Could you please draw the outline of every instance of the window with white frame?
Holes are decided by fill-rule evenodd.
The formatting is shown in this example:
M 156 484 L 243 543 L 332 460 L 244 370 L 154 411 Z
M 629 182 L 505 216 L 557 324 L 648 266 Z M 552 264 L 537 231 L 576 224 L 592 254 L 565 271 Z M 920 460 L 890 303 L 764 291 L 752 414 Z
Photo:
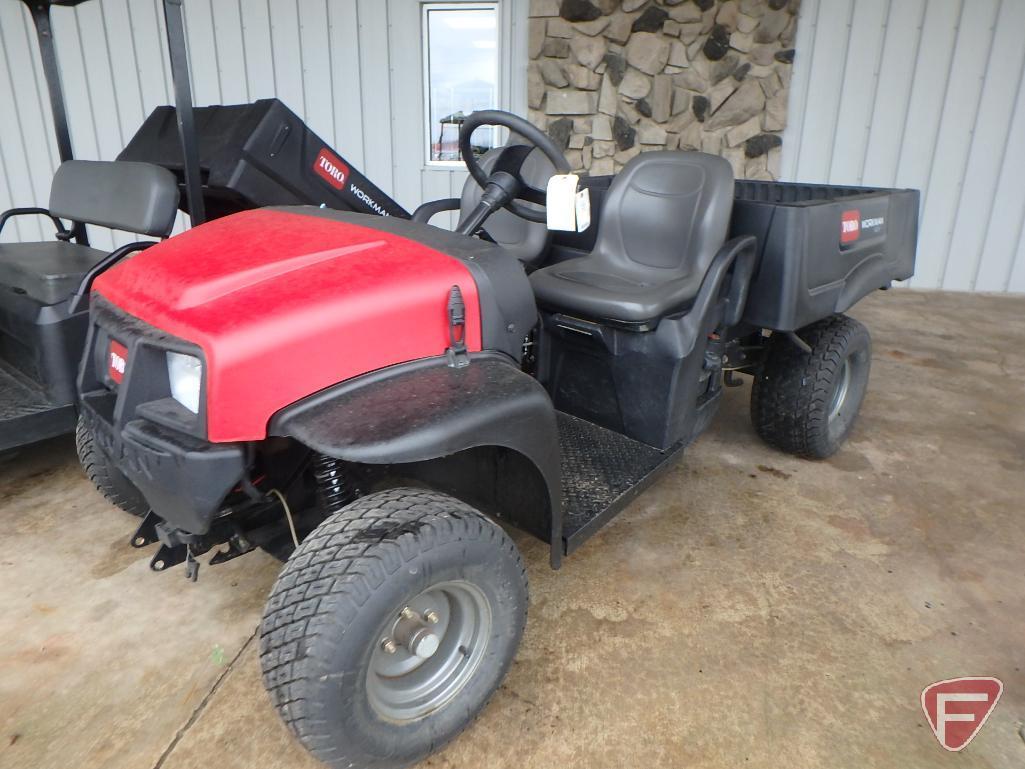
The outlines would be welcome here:
M 475 110 L 499 108 L 499 15 L 497 2 L 428 2 L 423 4 L 422 21 L 426 134 L 426 164 L 438 166 L 462 166 L 458 148 L 459 131 L 465 117 Z M 497 132 L 493 127 L 485 126 L 474 132 L 471 142 L 475 154 L 480 155 L 497 144 Z

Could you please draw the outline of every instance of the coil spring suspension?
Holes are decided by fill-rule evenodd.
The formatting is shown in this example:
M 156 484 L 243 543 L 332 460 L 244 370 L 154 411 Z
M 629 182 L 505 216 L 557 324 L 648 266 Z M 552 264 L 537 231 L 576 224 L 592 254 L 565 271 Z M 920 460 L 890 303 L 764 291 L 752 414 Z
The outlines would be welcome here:
M 326 516 L 336 512 L 359 496 L 359 490 L 353 482 L 343 461 L 338 459 L 321 454 L 317 454 L 313 461 L 313 471 L 316 484 L 317 503 Z

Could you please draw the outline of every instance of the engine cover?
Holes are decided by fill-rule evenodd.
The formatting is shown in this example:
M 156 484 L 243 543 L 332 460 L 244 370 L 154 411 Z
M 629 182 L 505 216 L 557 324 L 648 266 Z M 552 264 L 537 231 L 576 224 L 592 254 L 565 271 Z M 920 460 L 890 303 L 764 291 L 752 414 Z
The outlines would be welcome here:
M 463 259 L 412 239 L 424 226 L 402 221 L 409 234 L 395 233 L 396 220 L 386 230 L 363 225 L 379 218 L 353 214 L 333 216 L 314 208 L 299 207 L 248 211 L 212 221 L 161 243 L 116 266 L 95 280 L 94 290 L 123 311 L 169 334 L 197 345 L 203 350 L 208 440 L 218 442 L 264 439 L 269 418 L 281 408 L 348 378 L 399 363 L 443 354 L 450 343 L 448 303 L 452 286 L 459 286 L 466 308 L 465 341 L 468 351 L 482 350 L 482 313 L 473 255 Z M 533 310 L 532 297 L 507 326 L 525 325 Z M 467 242 L 471 250 L 501 251 L 492 245 L 444 233 Z M 519 269 L 523 285 L 512 286 L 521 306 L 526 278 Z M 492 308 L 497 323 L 508 320 Z

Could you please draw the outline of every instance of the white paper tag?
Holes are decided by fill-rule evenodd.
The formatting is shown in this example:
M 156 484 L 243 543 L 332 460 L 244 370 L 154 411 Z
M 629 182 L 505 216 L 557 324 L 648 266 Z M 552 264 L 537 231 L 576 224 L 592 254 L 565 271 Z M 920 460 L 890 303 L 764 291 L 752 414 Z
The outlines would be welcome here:
M 585 188 L 578 191 L 576 195 L 576 228 L 577 232 L 583 232 L 589 228 L 591 221 L 591 216 L 589 190 Z
M 548 180 L 546 200 L 547 226 L 549 230 L 573 231 L 577 230 L 577 192 L 578 176 L 574 174 L 555 174 Z

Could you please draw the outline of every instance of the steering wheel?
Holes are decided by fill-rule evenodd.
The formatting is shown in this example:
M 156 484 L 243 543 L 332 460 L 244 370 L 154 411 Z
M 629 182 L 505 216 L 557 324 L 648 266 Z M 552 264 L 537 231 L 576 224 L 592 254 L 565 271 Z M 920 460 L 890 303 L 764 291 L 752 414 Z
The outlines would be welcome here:
M 546 203 L 546 191 L 534 188 L 522 178 L 520 171 L 526 158 L 535 147 L 541 150 L 555 168 L 557 173 L 570 173 L 570 165 L 556 143 L 544 132 L 523 118 L 507 112 L 498 110 L 484 110 L 471 113 L 462 124 L 459 135 L 459 149 L 468 171 L 479 186 L 486 192 L 495 187 L 497 182 L 503 182 L 503 193 L 496 202 L 520 217 L 529 221 L 543 223 L 547 220 L 546 212 L 529 207 L 520 201 L 526 201 L 544 207 Z M 490 174 L 483 170 L 473 153 L 470 140 L 474 131 L 483 125 L 502 126 L 517 134 L 530 144 L 516 144 L 508 146 L 503 149 Z M 502 172 L 513 178 L 510 180 L 501 176 Z

